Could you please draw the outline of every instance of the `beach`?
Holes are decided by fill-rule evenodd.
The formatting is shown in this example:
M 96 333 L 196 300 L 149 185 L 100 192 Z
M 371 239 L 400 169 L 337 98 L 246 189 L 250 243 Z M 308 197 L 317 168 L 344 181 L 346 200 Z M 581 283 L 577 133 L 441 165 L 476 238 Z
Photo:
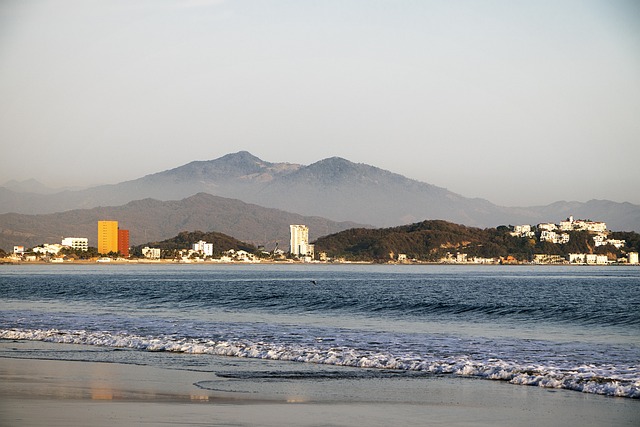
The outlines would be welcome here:
M 640 400 L 599 396 L 572 391 L 516 386 L 504 382 L 462 379 L 454 376 L 413 377 L 346 377 L 290 375 L 278 377 L 278 373 L 297 372 L 301 370 L 334 372 L 338 367 L 224 357 L 205 355 L 206 364 L 194 370 L 175 369 L 117 363 L 21 358 L 25 351 L 32 355 L 36 347 L 41 353 L 70 351 L 75 353 L 82 346 L 5 340 L 0 343 L 0 418 L 3 426 L 93 426 L 134 425 L 157 426 L 172 425 L 195 426 L 387 426 L 391 425 L 506 426 L 572 425 L 591 426 L 636 426 L 640 416 Z M 222 371 L 226 378 L 217 376 Z
M 0 426 L 165 426 L 169 425 L 258 426 L 538 426 L 542 425 L 637 426 L 640 419 L 639 336 L 636 303 L 640 297 L 640 272 L 634 269 L 523 267 L 379 266 L 167 266 L 163 267 L 35 266 L 3 267 L 0 280 Z

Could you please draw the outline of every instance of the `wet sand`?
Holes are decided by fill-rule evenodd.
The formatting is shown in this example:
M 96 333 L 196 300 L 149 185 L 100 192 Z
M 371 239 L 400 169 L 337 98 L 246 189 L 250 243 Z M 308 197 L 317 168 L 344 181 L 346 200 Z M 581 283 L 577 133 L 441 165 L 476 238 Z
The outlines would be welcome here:
M 538 426 L 542 425 L 619 426 L 636 426 L 640 420 L 640 400 L 604 397 L 569 391 L 510 385 L 506 383 L 450 377 L 408 378 L 335 378 L 318 376 L 314 379 L 285 376 L 277 379 L 252 374 L 263 372 L 266 362 L 272 374 L 273 366 L 286 372 L 299 372 L 301 364 L 250 360 L 229 364 L 226 358 L 213 358 L 213 370 L 188 371 L 117 363 L 29 359 L 0 357 L 0 426 L 100 426 L 129 425 L 160 426 L 174 425 L 191 426 L 418 426 Z M 310 372 L 336 372 L 340 367 L 302 366 Z M 216 375 L 216 359 L 225 376 Z

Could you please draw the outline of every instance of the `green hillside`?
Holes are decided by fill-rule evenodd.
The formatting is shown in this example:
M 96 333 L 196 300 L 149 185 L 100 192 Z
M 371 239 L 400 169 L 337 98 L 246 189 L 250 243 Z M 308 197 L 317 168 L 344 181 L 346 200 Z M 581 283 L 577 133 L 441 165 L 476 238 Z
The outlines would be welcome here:
M 440 220 L 430 220 L 404 226 L 378 229 L 356 228 L 319 238 L 315 243 L 316 253 L 325 252 L 329 257 L 357 261 L 373 261 L 384 262 L 397 257 L 398 254 L 406 254 L 408 258 L 420 261 L 437 262 L 448 254 L 465 253 L 470 257 L 491 258 L 511 256 L 520 261 L 531 261 L 534 254 L 545 254 L 565 256 L 570 253 L 590 253 L 607 254 L 611 258 L 619 257 L 630 250 L 638 251 L 640 247 L 640 235 L 634 232 L 612 233 L 612 238 L 622 238 L 627 240 L 627 247 L 617 249 L 610 245 L 595 247 L 591 234 L 583 231 L 570 233 L 571 239 L 567 244 L 555 244 L 541 241 L 536 238 L 528 238 L 514 237 L 510 235 L 511 228 L 506 226 L 483 229 L 456 224 Z

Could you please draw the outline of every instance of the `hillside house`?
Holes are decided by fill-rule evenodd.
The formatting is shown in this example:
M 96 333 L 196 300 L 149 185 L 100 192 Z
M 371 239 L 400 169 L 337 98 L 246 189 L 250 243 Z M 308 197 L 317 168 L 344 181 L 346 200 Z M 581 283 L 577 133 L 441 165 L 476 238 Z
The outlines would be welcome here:
M 567 244 L 570 240 L 570 235 L 567 233 L 563 233 L 559 234 L 554 231 L 543 230 L 540 237 L 540 240 L 550 242 L 556 244 Z

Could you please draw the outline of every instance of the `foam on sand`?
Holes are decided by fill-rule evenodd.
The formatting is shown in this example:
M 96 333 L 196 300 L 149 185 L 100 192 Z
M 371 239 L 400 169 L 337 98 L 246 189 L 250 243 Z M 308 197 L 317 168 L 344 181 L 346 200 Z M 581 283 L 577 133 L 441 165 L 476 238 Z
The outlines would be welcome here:
M 171 425 L 302 426 L 333 425 L 337 426 L 440 425 L 508 426 L 580 425 L 586 427 L 605 425 L 633 425 L 637 421 L 638 401 L 528 387 L 514 388 L 503 382 L 474 381 L 449 375 L 399 379 L 391 375 L 358 375 L 358 369 L 251 359 L 234 359 L 211 356 L 210 371 L 175 370 L 148 366 L 72 361 L 0 358 L 0 416 L 5 424 L 15 426 L 54 426 L 77 427 L 89 424 L 95 427 L 119 425 Z M 22 355 L 25 346 L 36 343 L 3 341 L 0 346 Z M 68 351 L 65 345 L 37 342 L 46 351 Z M 265 384 L 264 373 L 277 380 Z M 305 375 L 291 376 L 292 371 L 305 371 Z M 226 375 L 215 375 L 223 369 Z M 317 373 L 308 377 L 309 370 Z
M 640 399 L 640 388 L 637 367 L 633 366 L 625 370 L 609 366 L 560 366 L 533 364 L 519 364 L 498 359 L 475 360 L 469 356 L 440 358 L 413 354 L 393 354 L 343 347 L 331 347 L 323 348 L 300 345 L 281 345 L 265 342 L 199 340 L 171 336 L 159 337 L 145 337 L 122 333 L 76 331 L 27 329 L 0 330 L 0 339 L 42 341 L 55 343 L 78 344 L 134 349 L 142 351 L 186 353 L 311 363 L 328 365 L 424 372 L 504 381 L 518 385 L 540 386 L 545 388 L 575 390 L 586 393 Z

